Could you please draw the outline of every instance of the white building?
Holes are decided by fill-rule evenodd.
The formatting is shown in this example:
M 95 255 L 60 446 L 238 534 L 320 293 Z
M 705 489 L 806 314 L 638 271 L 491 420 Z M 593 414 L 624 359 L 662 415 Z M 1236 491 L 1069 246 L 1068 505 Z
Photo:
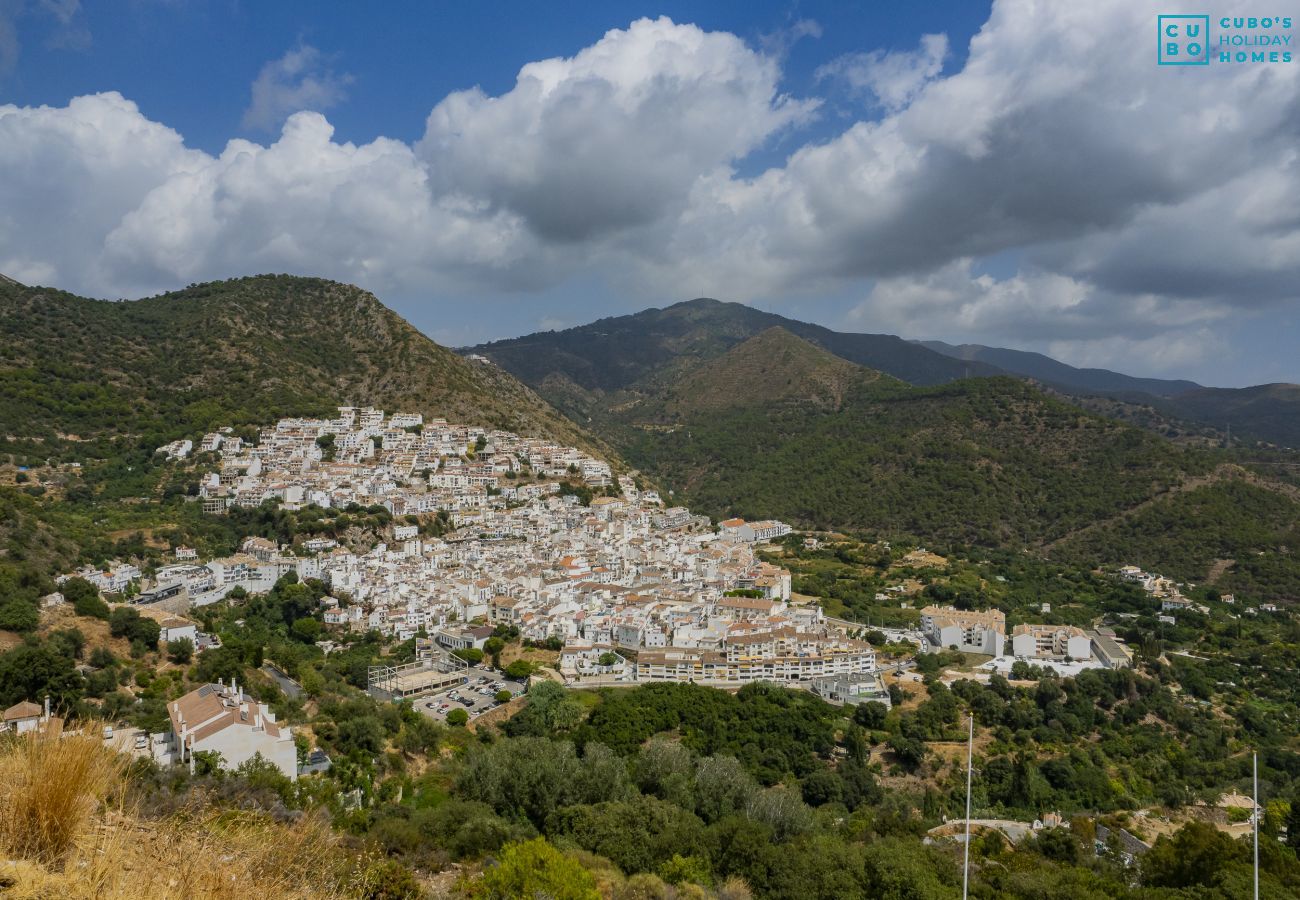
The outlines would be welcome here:
M 1069 659 L 1079 661 L 1089 660 L 1092 655 L 1090 638 L 1079 628 L 1065 625 L 1021 624 L 1013 629 L 1012 650 L 1014 657 L 1026 659 Z
M 171 724 L 169 761 L 180 764 L 193 762 L 195 753 L 211 752 L 219 754 L 222 768 L 233 769 L 259 754 L 291 779 L 297 778 L 297 754 L 290 727 L 276 724 L 274 715 L 267 706 L 242 693 L 233 681 L 230 685 L 206 684 L 171 703 L 168 708 Z
M 927 606 L 922 611 L 922 629 L 928 640 L 940 650 L 955 648 L 960 651 L 1002 656 L 1005 638 L 1005 615 L 999 610 L 959 610 L 952 607 Z

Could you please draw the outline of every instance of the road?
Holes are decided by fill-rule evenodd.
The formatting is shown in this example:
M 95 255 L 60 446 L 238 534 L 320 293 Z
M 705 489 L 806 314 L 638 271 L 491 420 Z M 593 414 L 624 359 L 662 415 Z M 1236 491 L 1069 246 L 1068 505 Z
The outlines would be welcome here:
M 301 686 L 275 665 L 268 662 L 263 665 L 261 671 L 273 678 L 288 697 L 297 698 L 303 694 Z

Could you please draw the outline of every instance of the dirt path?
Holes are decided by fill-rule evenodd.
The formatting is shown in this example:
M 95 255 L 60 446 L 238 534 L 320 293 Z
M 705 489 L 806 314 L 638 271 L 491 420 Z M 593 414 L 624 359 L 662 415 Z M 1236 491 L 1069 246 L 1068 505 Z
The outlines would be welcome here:
M 1214 584 L 1236 563 L 1236 559 L 1215 559 L 1212 564 L 1208 572 L 1206 579 L 1206 584 Z

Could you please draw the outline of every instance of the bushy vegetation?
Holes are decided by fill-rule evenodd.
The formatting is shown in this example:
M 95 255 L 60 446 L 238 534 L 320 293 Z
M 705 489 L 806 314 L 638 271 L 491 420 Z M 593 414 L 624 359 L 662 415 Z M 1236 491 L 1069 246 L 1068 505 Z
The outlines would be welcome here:
M 1011 379 L 971 379 L 928 389 L 870 380 L 850 390 L 837 410 L 795 403 L 757 409 L 741 406 L 682 421 L 670 429 L 627 429 L 625 455 L 638 466 L 662 478 L 693 508 L 717 516 L 776 517 L 815 528 L 855 528 L 924 536 L 928 540 L 1020 547 L 1063 535 L 1131 507 L 1191 472 L 1204 470 L 1208 461 L 1138 430 L 1091 416 Z

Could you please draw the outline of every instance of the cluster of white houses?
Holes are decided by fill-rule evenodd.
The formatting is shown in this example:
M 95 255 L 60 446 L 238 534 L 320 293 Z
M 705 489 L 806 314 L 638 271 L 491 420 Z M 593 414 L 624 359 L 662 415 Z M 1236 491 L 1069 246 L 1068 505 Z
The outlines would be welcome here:
M 447 423 L 443 418 L 426 421 L 421 414 L 396 413 L 390 416 L 375 408 L 340 407 L 337 419 L 289 418 L 261 431 L 255 444 L 249 444 L 225 429 L 205 435 L 199 450 L 220 455 L 220 470 L 207 475 L 199 492 L 206 510 L 219 513 L 231 505 L 254 507 L 276 498 L 289 510 L 312 504 L 322 507 L 383 504 L 395 515 L 448 511 L 457 525 L 482 525 L 493 495 L 508 501 L 532 499 L 544 492 L 535 477 L 579 477 L 589 486 L 602 487 L 613 483 L 610 465 L 577 449 L 541 439 L 524 438 L 508 432 Z
M 551 442 L 368 408 L 342 407 L 336 419 L 284 419 L 250 445 L 222 430 L 203 437 L 199 451 L 220 454 L 222 468 L 202 479 L 201 500 L 213 511 L 277 498 L 286 507 L 384 504 L 395 516 L 446 511 L 454 530 L 435 538 L 414 524 L 394 524 L 388 540 L 359 553 L 321 537 L 284 548 L 262 538 L 248 538 L 236 555 L 200 564 L 190 554 L 158 572 L 144 599 L 180 598 L 195 604 L 212 603 L 240 584 L 250 591 L 267 589 L 287 571 L 323 580 L 330 588 L 322 618 L 340 630 L 375 630 L 404 640 L 423 632 L 447 650 L 481 647 L 497 625 L 513 626 L 526 639 L 561 643 L 561 671 L 567 676 L 733 683 L 762 679 L 790 683 L 863 676 L 876 668 L 872 647 L 828 624 L 817 606 L 791 604 L 790 572 L 759 560 L 753 546 L 790 534 L 790 526 L 776 521 L 725 520 L 716 527 L 683 507 L 666 507 L 655 492 L 639 490 L 629 477 L 614 478 L 607 463 Z M 585 504 L 561 484 L 577 482 L 605 490 Z
M 1112 636 L 1086 632 L 1075 626 L 1059 624 L 1024 623 L 1014 626 L 1008 642 L 1005 614 L 999 610 L 961 610 L 950 607 L 927 606 L 921 612 L 923 633 L 935 650 L 953 649 L 998 657 L 1008 655 L 1024 660 L 1085 662 L 1095 659 L 1103 665 L 1116 668 L 1127 667 L 1131 659 Z

